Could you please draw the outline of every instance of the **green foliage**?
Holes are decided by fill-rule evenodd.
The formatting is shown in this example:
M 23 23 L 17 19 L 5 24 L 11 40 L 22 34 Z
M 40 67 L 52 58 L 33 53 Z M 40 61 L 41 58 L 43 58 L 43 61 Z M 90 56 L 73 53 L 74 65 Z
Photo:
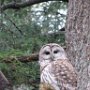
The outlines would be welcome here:
M 0 66 L 2 71 L 6 76 L 12 83 L 13 85 L 17 85 L 23 83 L 27 84 L 28 85 L 32 85 L 33 86 L 33 84 L 37 84 L 34 86 L 35 88 L 35 86 L 38 87 L 39 81 L 39 67 L 37 63 L 38 62 L 28 63 L 27 64 L 16 61 L 15 61 L 11 64 L 0 63 Z

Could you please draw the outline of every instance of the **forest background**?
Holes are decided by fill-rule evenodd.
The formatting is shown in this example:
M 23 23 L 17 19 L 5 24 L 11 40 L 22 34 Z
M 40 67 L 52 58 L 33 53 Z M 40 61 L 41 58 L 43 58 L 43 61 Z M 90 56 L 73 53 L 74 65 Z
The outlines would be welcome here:
M 65 25 L 67 13 L 67 1 L 50 1 L 37 4 L 33 5 L 23 8 L 10 8 L 12 9 L 5 8 L 5 4 L 6 5 L 10 3 L 14 4 L 16 3 L 27 2 L 30 0 L 2 0 L 0 1 L 2 8 L 1 6 L 0 19 L 0 68 L 1 70 L 7 78 L 12 84 L 14 87 L 19 86 L 23 84 L 23 85 L 27 85 L 30 90 L 37 90 L 39 83 L 40 77 L 39 73 L 40 74 L 39 68 L 38 61 L 33 62 L 23 63 L 17 60 L 17 59 L 11 62 L 13 63 L 8 63 L 4 62 L 4 59 L 8 57 L 15 57 L 13 58 L 20 56 L 28 56 L 32 54 L 37 53 L 42 46 L 44 44 L 49 43 L 53 43 L 51 42 L 57 43 L 65 47 Z

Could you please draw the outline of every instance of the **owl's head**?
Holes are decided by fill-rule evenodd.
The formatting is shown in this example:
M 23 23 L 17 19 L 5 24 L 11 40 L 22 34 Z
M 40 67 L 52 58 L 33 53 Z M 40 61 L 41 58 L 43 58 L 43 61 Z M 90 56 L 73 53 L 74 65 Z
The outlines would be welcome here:
M 45 64 L 47 64 L 53 61 L 63 59 L 67 59 L 66 53 L 65 52 L 63 48 L 59 45 L 55 43 L 49 43 L 51 44 L 47 44 L 42 47 L 39 53 L 39 63 L 47 65 Z

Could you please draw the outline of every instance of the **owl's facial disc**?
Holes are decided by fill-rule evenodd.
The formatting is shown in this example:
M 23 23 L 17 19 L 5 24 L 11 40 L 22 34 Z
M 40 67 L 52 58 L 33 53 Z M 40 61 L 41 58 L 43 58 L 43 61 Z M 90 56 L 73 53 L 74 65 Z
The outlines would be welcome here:
M 58 60 L 59 58 L 59 60 L 62 59 L 67 59 L 66 54 L 63 48 L 57 44 L 48 44 L 44 46 L 43 46 L 40 51 L 39 56 L 39 60 L 42 62 L 48 63 L 52 61 Z
M 44 47 L 39 55 L 43 60 L 49 60 L 51 55 L 50 47 L 49 46 L 45 46 L 47 47 Z
M 64 50 L 62 47 L 55 46 L 52 48 L 52 52 L 53 54 L 54 60 L 62 59 L 66 59 L 67 58 Z

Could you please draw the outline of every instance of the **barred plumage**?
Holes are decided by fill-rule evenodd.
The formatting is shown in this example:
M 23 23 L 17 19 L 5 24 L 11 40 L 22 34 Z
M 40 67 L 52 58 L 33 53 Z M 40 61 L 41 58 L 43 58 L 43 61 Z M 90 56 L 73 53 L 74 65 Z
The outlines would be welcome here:
M 39 55 L 39 60 L 41 73 L 40 77 L 41 79 L 41 83 L 43 83 L 43 86 L 47 87 L 51 87 L 53 88 L 52 90 L 76 90 L 77 82 L 77 76 L 74 68 L 68 60 L 68 59 L 65 52 L 63 48 L 57 44 L 53 43 L 45 45 L 41 48 Z M 44 89 L 44 87 L 39 90 L 50 90 L 52 89 Z

